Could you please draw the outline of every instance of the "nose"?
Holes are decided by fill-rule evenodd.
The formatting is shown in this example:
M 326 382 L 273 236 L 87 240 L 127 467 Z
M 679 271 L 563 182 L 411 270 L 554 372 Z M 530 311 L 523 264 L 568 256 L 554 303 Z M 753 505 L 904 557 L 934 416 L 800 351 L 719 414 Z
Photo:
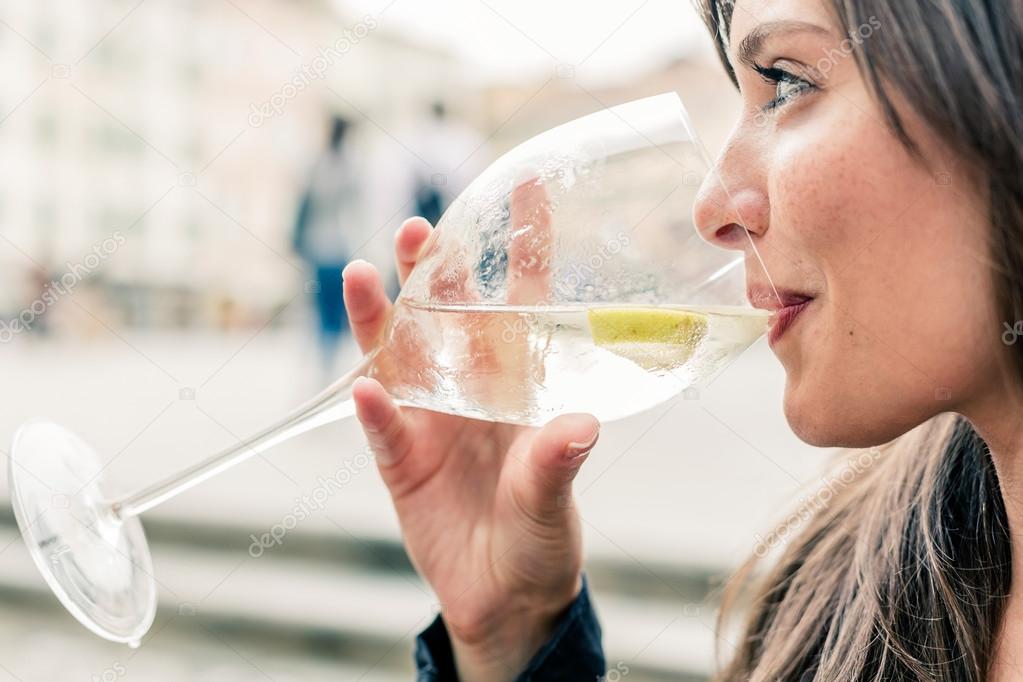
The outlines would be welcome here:
M 697 231 L 705 241 L 724 249 L 741 250 L 750 245 L 743 228 L 747 229 L 753 238 L 763 237 L 768 228 L 770 209 L 764 178 L 756 158 L 738 144 L 737 136 L 733 135 L 711 170 L 705 178 L 697 195 L 693 213 L 693 219 Z

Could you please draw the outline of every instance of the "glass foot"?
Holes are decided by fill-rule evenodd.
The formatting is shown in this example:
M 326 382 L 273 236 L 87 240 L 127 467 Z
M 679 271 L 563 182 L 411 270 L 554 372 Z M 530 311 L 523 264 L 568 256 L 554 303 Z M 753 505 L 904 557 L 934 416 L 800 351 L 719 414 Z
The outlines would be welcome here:
M 109 491 L 104 490 L 103 465 L 93 449 L 71 432 L 53 423 L 37 421 L 22 426 L 15 436 L 9 463 L 9 481 L 12 503 L 19 528 L 34 561 L 47 583 L 70 613 L 93 632 L 109 640 L 136 645 L 153 623 L 157 597 L 149 550 L 141 523 L 136 517 L 120 519 L 112 513 Z

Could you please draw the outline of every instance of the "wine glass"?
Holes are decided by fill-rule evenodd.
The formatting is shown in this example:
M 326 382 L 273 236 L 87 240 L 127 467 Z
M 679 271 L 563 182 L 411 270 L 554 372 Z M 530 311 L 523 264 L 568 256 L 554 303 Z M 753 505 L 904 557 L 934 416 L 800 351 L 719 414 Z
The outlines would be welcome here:
M 238 463 L 307 430 L 354 415 L 351 387 L 357 376 L 374 376 L 400 404 L 487 420 L 538 426 L 561 412 L 586 410 L 605 422 L 645 410 L 706 382 L 766 331 L 768 314 L 747 304 L 742 251 L 718 249 L 696 233 L 691 218 L 695 194 L 711 168 L 676 94 L 662 94 L 600 111 L 547 131 L 506 153 L 479 176 L 443 215 L 397 300 L 384 339 L 355 368 L 278 423 L 164 481 L 128 495 L 116 495 L 104 484 L 102 461 L 90 446 L 67 429 L 46 421 L 29 422 L 16 432 L 9 462 L 11 499 L 19 527 L 37 567 L 65 607 L 90 630 L 106 639 L 137 645 L 154 620 L 157 598 L 150 555 L 139 514 Z

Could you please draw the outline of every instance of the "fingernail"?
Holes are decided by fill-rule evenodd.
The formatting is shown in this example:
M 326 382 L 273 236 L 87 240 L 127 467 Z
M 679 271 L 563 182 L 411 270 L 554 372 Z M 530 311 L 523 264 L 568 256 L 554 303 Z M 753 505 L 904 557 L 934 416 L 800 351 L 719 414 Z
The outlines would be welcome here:
M 342 271 L 342 279 L 345 279 L 345 274 L 350 267 L 356 264 L 361 263 L 368 263 L 363 259 L 355 259 L 346 264 Z
M 572 442 L 567 445 L 566 458 L 569 461 L 574 461 L 581 458 L 590 452 L 597 442 L 599 435 L 599 430 L 593 434 L 591 439 L 585 443 Z

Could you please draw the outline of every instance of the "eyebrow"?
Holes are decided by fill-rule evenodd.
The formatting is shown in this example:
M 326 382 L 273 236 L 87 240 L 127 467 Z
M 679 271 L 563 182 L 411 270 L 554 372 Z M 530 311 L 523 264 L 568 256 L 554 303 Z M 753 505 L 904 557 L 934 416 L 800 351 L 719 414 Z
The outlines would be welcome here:
M 752 29 L 740 42 L 737 52 L 739 61 L 751 68 L 755 65 L 768 37 L 779 35 L 788 35 L 794 33 L 812 33 L 820 35 L 830 35 L 830 31 L 818 25 L 806 22 L 786 20 L 761 24 Z

